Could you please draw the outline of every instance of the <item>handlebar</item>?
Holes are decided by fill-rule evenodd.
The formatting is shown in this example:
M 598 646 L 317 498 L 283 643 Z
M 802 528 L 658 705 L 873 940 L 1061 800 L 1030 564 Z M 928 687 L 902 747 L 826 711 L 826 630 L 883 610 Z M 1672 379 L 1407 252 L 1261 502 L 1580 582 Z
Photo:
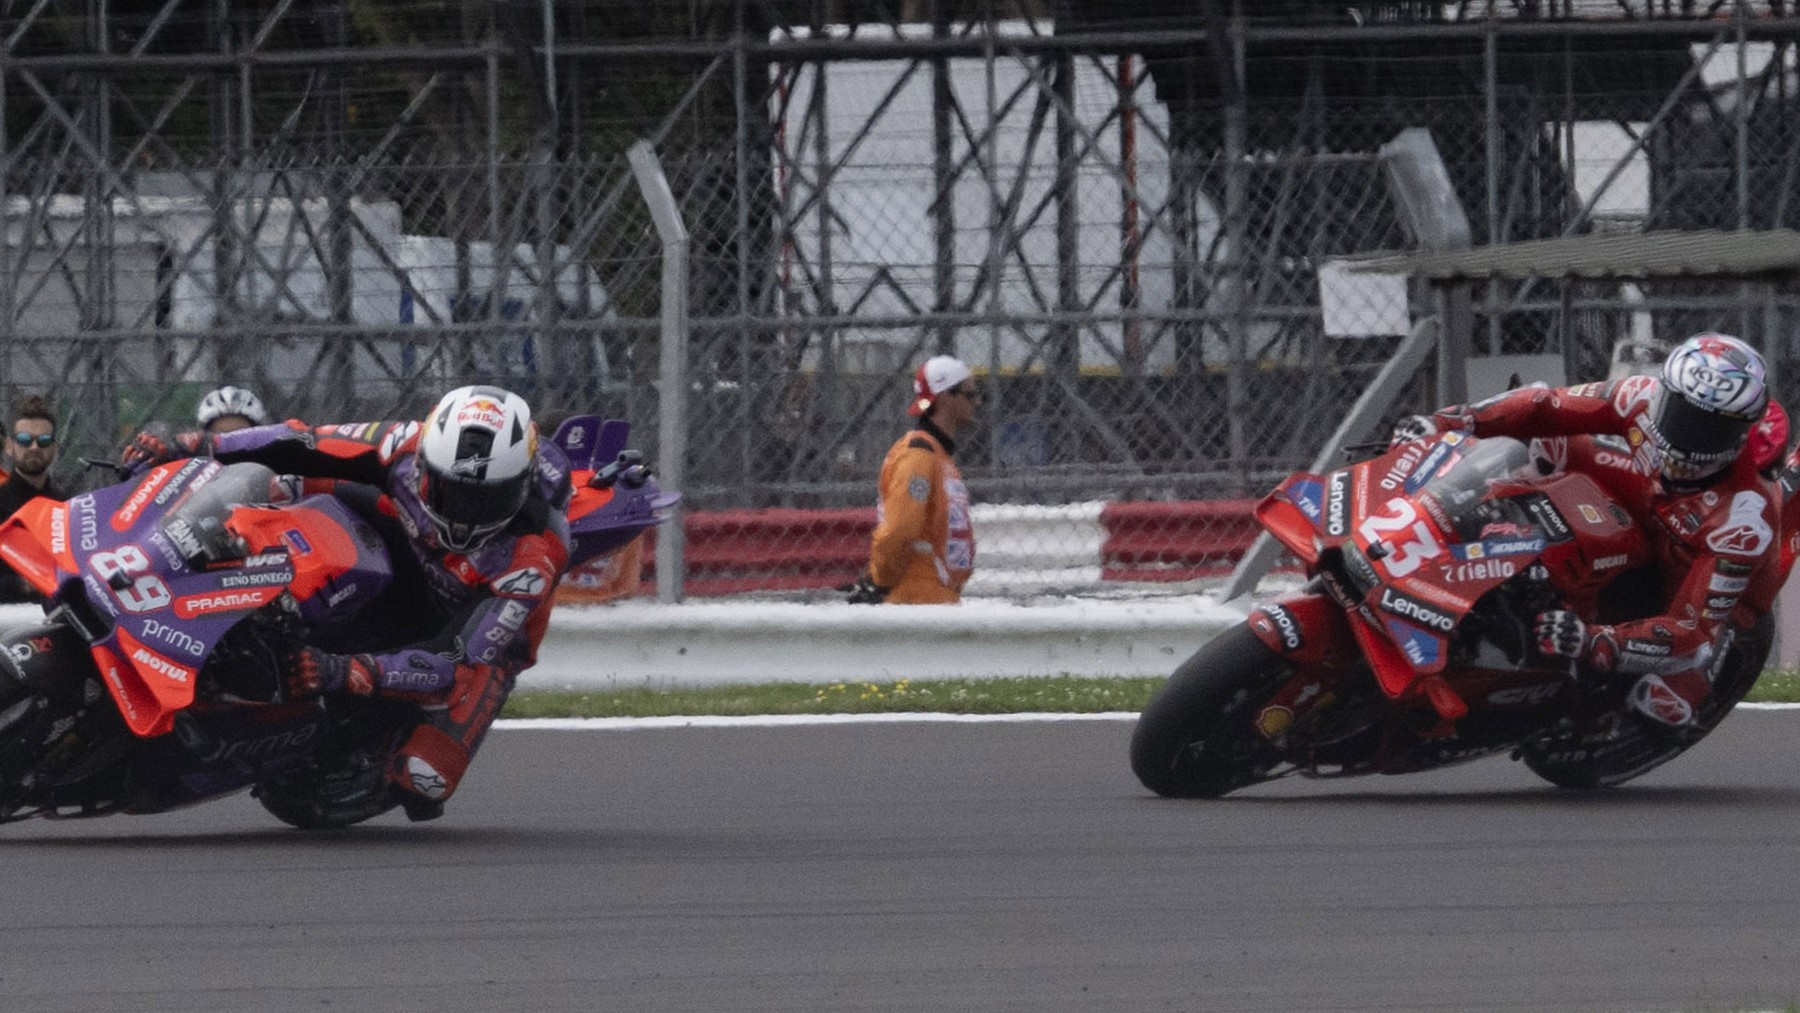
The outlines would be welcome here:
M 135 473 L 131 468 L 116 461 L 79 457 L 78 462 L 87 470 L 107 469 L 113 472 L 116 480 L 121 481 L 131 478 Z

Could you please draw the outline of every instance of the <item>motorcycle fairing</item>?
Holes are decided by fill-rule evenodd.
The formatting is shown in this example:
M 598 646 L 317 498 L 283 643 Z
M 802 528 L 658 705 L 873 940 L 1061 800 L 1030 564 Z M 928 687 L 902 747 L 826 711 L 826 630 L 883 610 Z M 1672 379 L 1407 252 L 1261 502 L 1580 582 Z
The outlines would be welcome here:
M 1288 594 L 1252 609 L 1247 618 L 1250 629 L 1268 647 L 1297 665 L 1308 667 L 1334 667 L 1341 664 L 1352 643 L 1344 612 L 1329 596 L 1312 592 L 1302 591 Z
M 28 501 L 0 525 L 0 557 L 40 594 L 50 596 L 56 592 L 60 576 L 75 571 L 76 565 L 70 550 L 68 505 L 45 497 L 36 497 Z
M 626 449 L 631 425 L 623 420 L 602 420 L 599 416 L 590 414 L 570 417 L 561 423 L 552 438 L 552 443 L 562 451 L 570 463 L 572 470 L 594 471 L 615 459 L 620 452 Z
M 373 600 L 389 584 L 391 573 L 379 535 L 331 496 L 310 496 L 295 504 L 279 507 L 240 506 L 233 510 L 227 526 L 249 546 L 248 555 L 218 579 L 231 586 L 271 582 L 281 573 L 292 573 L 284 588 L 292 593 L 306 621 L 323 622 L 329 615 L 350 612 Z
M 1477 601 L 1536 562 L 1556 567 L 1557 587 L 1583 603 L 1626 567 L 1645 561 L 1643 537 L 1628 512 L 1588 476 L 1571 472 L 1508 490 L 1503 475 L 1523 451 L 1509 445 L 1475 457 L 1460 474 L 1456 466 L 1479 451 L 1479 443 L 1454 432 L 1432 441 L 1416 441 L 1323 478 L 1300 472 L 1259 505 L 1259 517 L 1289 549 L 1311 550 L 1310 567 L 1328 555 L 1339 561 L 1349 584 L 1332 577 L 1327 587 L 1345 608 L 1350 634 L 1388 697 L 1423 696 L 1446 721 L 1466 715 L 1468 707 L 1442 675 L 1452 663 L 1451 639 Z M 1492 500 L 1498 509 L 1476 509 Z
M 570 568 L 628 544 L 646 530 L 669 519 L 672 508 L 680 501 L 680 493 L 665 492 L 648 483 L 649 473 L 634 454 L 626 450 L 631 425 L 623 420 L 602 420 L 596 415 L 583 415 L 564 420 L 551 440 L 570 459 L 572 494 L 567 513 L 571 546 Z
M 148 738 L 170 731 L 175 714 L 193 703 L 198 673 L 217 643 L 244 617 L 291 591 L 302 614 L 312 617 L 370 600 L 384 588 L 391 574 L 375 533 L 354 534 L 366 526 L 337 501 L 323 495 L 278 508 L 187 499 L 225 474 L 234 482 L 218 490 L 267 488 L 267 468 L 188 461 L 159 465 L 135 485 L 106 488 L 57 505 L 40 497 L 0 526 L 0 555 L 22 562 L 21 574 L 46 596 L 74 605 L 92 657 L 132 733 Z M 247 551 L 209 560 L 208 538 L 223 533 L 236 537 Z
M 1321 548 L 1322 497 L 1325 486 L 1324 478 L 1308 473 L 1294 473 L 1273 491 L 1258 502 L 1253 512 L 1258 522 L 1307 566 L 1311 567 L 1319 561 Z

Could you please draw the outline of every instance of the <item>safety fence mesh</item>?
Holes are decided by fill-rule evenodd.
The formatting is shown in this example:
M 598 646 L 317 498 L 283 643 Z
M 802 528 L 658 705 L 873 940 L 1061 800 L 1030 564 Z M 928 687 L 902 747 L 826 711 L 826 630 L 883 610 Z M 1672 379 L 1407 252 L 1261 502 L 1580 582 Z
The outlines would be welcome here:
M 978 591 L 1184 587 L 1226 574 L 1254 535 L 1247 507 L 1288 471 L 1305 467 L 1434 303 L 1425 287 L 1346 269 L 1346 258 L 1418 245 L 1409 199 L 1455 206 L 1476 245 L 1610 230 L 1792 228 L 1800 186 L 1794 23 L 1772 5 L 1738 4 L 1723 12 L 1659 3 L 1258 3 L 1234 19 L 1206 4 L 1127 2 L 841 4 L 302 0 L 232 3 L 53 0 L 0 13 L 0 394 L 48 393 L 65 421 L 62 465 L 111 456 L 136 428 L 186 424 L 201 393 L 224 381 L 254 388 L 279 415 L 322 421 L 414 416 L 447 387 L 480 380 L 517 388 L 545 415 L 590 411 L 631 420 L 640 447 L 662 441 L 663 243 L 625 153 L 649 141 L 689 235 L 681 306 L 689 592 L 829 588 L 861 568 L 882 454 L 905 429 L 910 372 L 930 354 L 955 353 L 975 367 L 987 399 L 957 454 L 978 504 Z M 1607 376 L 1619 347 L 1665 345 L 1702 328 L 1738 331 L 1765 348 L 1791 397 L 1795 303 L 1792 288 L 1750 283 L 1529 280 L 1474 288 L 1472 393 L 1518 378 L 1574 382 Z M 1427 130 L 1449 187 L 1408 193 L 1382 153 L 1405 130 Z M 1384 415 L 1423 410 L 1441 399 L 1428 364 Z

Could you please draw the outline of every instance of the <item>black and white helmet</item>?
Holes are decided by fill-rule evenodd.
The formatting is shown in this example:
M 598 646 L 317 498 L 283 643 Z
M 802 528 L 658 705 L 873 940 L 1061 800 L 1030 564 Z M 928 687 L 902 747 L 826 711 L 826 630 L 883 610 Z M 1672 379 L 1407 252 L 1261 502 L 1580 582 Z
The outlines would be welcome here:
M 196 413 L 196 421 L 203 428 L 226 416 L 241 416 L 256 426 L 266 425 L 269 421 L 267 412 L 261 400 L 249 390 L 236 386 L 226 385 L 211 391 L 200 400 Z
M 1743 449 L 1752 426 L 1761 419 L 1769 403 L 1766 367 L 1763 358 L 1746 343 L 1732 336 L 1709 332 L 1696 335 L 1677 345 L 1663 365 L 1661 383 L 1650 409 L 1650 434 L 1663 452 L 1662 475 L 1674 483 L 1690 483 L 1708 480 L 1727 469 Z
M 469 552 L 506 527 L 525 503 L 534 478 L 537 456 L 537 433 L 526 401 L 514 393 L 493 386 L 467 386 L 451 391 L 442 398 L 425 421 L 418 445 L 419 498 L 444 547 L 459 552 Z

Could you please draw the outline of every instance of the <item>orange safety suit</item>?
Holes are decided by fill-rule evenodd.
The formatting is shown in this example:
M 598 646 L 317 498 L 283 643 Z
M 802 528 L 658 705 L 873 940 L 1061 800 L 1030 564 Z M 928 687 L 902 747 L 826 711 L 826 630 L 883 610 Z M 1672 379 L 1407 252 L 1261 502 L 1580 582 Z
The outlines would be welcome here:
M 877 526 L 872 537 L 869 577 L 874 584 L 888 589 L 886 602 L 906 604 L 960 603 L 960 592 L 973 570 L 974 542 L 967 488 L 952 458 L 953 442 L 927 425 L 901 437 L 888 451 L 881 470 Z

